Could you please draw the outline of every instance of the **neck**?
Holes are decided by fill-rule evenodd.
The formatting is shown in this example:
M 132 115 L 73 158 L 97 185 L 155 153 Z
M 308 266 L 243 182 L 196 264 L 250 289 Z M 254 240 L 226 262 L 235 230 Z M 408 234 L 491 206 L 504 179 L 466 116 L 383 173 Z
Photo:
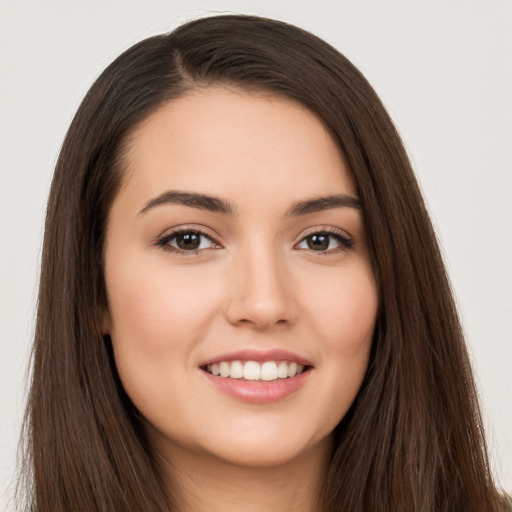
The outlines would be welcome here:
M 331 450 L 331 441 L 327 440 L 321 447 L 317 447 L 301 454 L 293 460 L 281 464 L 268 467 L 260 467 L 240 466 L 212 457 L 191 453 L 178 447 L 172 450 L 172 457 L 166 456 L 163 461 L 164 469 L 172 485 L 173 502 L 177 504 L 179 512 L 267 512 L 271 510 L 277 512 L 319 512 L 319 497 L 326 473 Z

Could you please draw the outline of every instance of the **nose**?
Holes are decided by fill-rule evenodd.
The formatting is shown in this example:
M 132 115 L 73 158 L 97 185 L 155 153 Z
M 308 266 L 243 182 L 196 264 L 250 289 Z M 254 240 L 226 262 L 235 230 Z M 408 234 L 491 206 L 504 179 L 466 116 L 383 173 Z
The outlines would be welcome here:
M 274 326 L 282 326 L 295 323 L 298 313 L 293 291 L 294 285 L 290 270 L 286 265 L 285 256 L 280 258 L 275 248 L 268 248 L 261 250 L 247 251 L 238 255 L 233 262 L 233 265 L 229 271 L 229 295 L 225 311 L 226 317 L 231 324 L 239 326 L 244 325 L 260 330 L 268 329 Z

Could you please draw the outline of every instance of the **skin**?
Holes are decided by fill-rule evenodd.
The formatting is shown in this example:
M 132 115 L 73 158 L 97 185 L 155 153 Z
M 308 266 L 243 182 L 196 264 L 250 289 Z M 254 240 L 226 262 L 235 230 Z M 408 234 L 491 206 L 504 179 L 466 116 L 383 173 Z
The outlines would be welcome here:
M 117 368 L 125 390 L 144 417 L 150 439 L 165 470 L 173 480 L 183 510 L 312 510 L 327 466 L 332 444 L 332 431 L 354 401 L 367 368 L 378 303 L 376 285 L 365 241 L 365 231 L 361 209 L 343 206 L 296 216 L 285 216 L 295 203 L 338 193 L 357 198 L 357 192 L 345 159 L 322 123 L 313 113 L 291 100 L 224 87 L 211 87 L 193 91 L 163 106 L 133 131 L 125 156 L 126 176 L 109 214 L 105 255 L 105 275 L 109 304 L 103 327 L 111 336 Z M 260 350 L 283 348 L 309 360 L 313 365 L 302 388 L 276 402 L 254 404 L 228 396 L 212 386 L 199 365 L 209 358 L 244 348 Z M 153 199 L 170 190 L 213 195 L 231 204 L 234 216 L 179 204 L 148 205 Z M 205 231 L 198 252 L 178 253 L 172 250 L 178 239 L 157 242 L 177 228 Z M 310 248 L 311 234 L 333 230 L 352 241 L 350 248 L 330 237 L 327 252 Z

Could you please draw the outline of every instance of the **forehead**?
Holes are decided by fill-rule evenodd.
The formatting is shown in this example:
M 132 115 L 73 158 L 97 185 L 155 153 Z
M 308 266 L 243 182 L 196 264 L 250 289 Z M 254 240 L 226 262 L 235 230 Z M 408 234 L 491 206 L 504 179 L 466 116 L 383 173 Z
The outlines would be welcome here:
M 298 102 L 267 93 L 246 92 L 236 88 L 216 86 L 194 90 L 165 104 L 141 123 L 131 135 L 124 157 L 126 172 L 123 186 L 149 198 L 160 193 L 166 188 L 189 190 L 221 196 L 233 194 L 240 200 L 277 192 L 280 199 L 292 194 L 294 199 L 314 195 L 327 195 L 338 192 L 356 195 L 355 185 L 343 154 L 322 122 L 316 115 Z

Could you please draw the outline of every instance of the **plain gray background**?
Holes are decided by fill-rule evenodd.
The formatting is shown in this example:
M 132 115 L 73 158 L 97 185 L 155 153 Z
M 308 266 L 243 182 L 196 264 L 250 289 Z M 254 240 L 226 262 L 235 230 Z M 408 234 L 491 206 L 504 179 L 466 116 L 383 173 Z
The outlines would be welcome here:
M 32 335 L 45 203 L 52 172 L 64 134 L 80 101 L 95 77 L 122 51 L 143 37 L 166 31 L 191 18 L 217 12 L 233 12 L 265 15 L 294 23 L 322 37 L 351 59 L 363 72 L 380 95 L 404 138 L 438 231 L 468 338 L 482 397 L 494 470 L 508 492 L 512 491 L 512 243 L 512 57 L 512 2 L 508 0 L 424 0 L 206 1 L 0 1 L 0 474 L 0 510 L 10 511 L 16 450 L 25 394 L 24 380 Z

